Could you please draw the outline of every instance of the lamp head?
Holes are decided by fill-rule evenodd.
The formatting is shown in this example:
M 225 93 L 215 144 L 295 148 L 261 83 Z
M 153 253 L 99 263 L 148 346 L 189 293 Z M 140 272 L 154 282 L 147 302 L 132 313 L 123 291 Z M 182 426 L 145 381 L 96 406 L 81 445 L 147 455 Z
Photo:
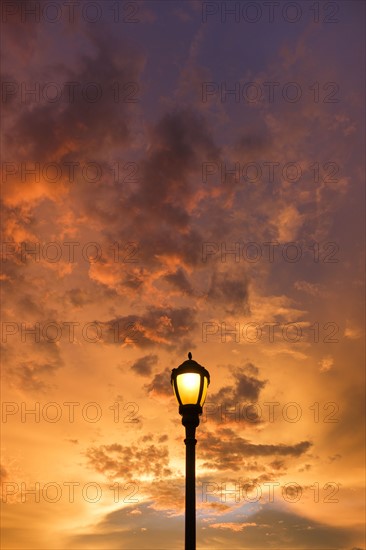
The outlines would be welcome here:
M 188 355 L 188 360 L 185 361 L 177 368 L 172 369 L 171 377 L 171 381 L 175 395 L 179 404 L 179 411 L 182 416 L 186 410 L 196 411 L 198 414 L 202 414 L 202 408 L 206 398 L 208 386 L 210 382 L 210 376 L 208 371 L 202 366 L 192 359 L 192 355 L 190 351 Z

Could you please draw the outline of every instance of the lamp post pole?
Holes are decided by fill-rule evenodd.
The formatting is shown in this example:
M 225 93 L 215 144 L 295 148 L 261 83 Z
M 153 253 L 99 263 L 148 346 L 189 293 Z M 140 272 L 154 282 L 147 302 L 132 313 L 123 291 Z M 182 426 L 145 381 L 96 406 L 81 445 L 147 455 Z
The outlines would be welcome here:
M 186 467 L 185 512 L 185 550 L 196 550 L 196 499 L 195 476 L 195 448 L 197 440 L 195 438 L 196 427 L 199 425 L 199 416 L 193 412 L 190 414 L 183 414 L 182 423 L 185 427 L 186 433 L 186 439 L 184 440 L 186 447 Z

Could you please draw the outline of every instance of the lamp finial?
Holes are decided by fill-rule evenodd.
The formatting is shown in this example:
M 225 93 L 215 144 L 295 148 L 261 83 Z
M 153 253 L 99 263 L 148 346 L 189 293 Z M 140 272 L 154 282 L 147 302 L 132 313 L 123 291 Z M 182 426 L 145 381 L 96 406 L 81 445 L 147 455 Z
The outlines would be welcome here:
M 190 351 L 188 354 L 188 359 L 191 360 L 192 358 L 192 354 Z

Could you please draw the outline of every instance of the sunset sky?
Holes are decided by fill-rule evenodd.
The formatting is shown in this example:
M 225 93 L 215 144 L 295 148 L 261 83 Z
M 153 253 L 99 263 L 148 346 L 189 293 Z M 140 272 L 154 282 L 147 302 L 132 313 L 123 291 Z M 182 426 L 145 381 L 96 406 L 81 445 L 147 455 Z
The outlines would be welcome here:
M 365 3 L 359 0 L 275 2 L 173 0 L 125 1 L 12 1 L 2 1 L 2 318 L 2 415 L 1 420 L 2 548 L 42 550 L 182 550 L 184 546 L 184 430 L 170 383 L 170 371 L 187 359 L 188 352 L 211 373 L 211 383 L 197 435 L 197 550 L 233 549 L 364 550 L 364 286 L 364 69 Z

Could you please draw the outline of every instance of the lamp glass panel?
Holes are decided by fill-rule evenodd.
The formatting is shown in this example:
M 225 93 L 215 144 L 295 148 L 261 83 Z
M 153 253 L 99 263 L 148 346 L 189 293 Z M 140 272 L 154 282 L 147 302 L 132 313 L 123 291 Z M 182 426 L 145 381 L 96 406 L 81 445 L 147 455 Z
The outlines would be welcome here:
M 207 393 L 208 384 L 208 380 L 206 376 L 204 376 L 204 380 L 202 396 L 201 398 L 200 405 L 202 407 L 205 401 Z
M 177 376 L 177 385 L 178 391 L 181 401 L 183 405 L 193 404 L 197 404 L 199 394 L 200 384 L 200 375 L 197 373 L 184 373 Z

